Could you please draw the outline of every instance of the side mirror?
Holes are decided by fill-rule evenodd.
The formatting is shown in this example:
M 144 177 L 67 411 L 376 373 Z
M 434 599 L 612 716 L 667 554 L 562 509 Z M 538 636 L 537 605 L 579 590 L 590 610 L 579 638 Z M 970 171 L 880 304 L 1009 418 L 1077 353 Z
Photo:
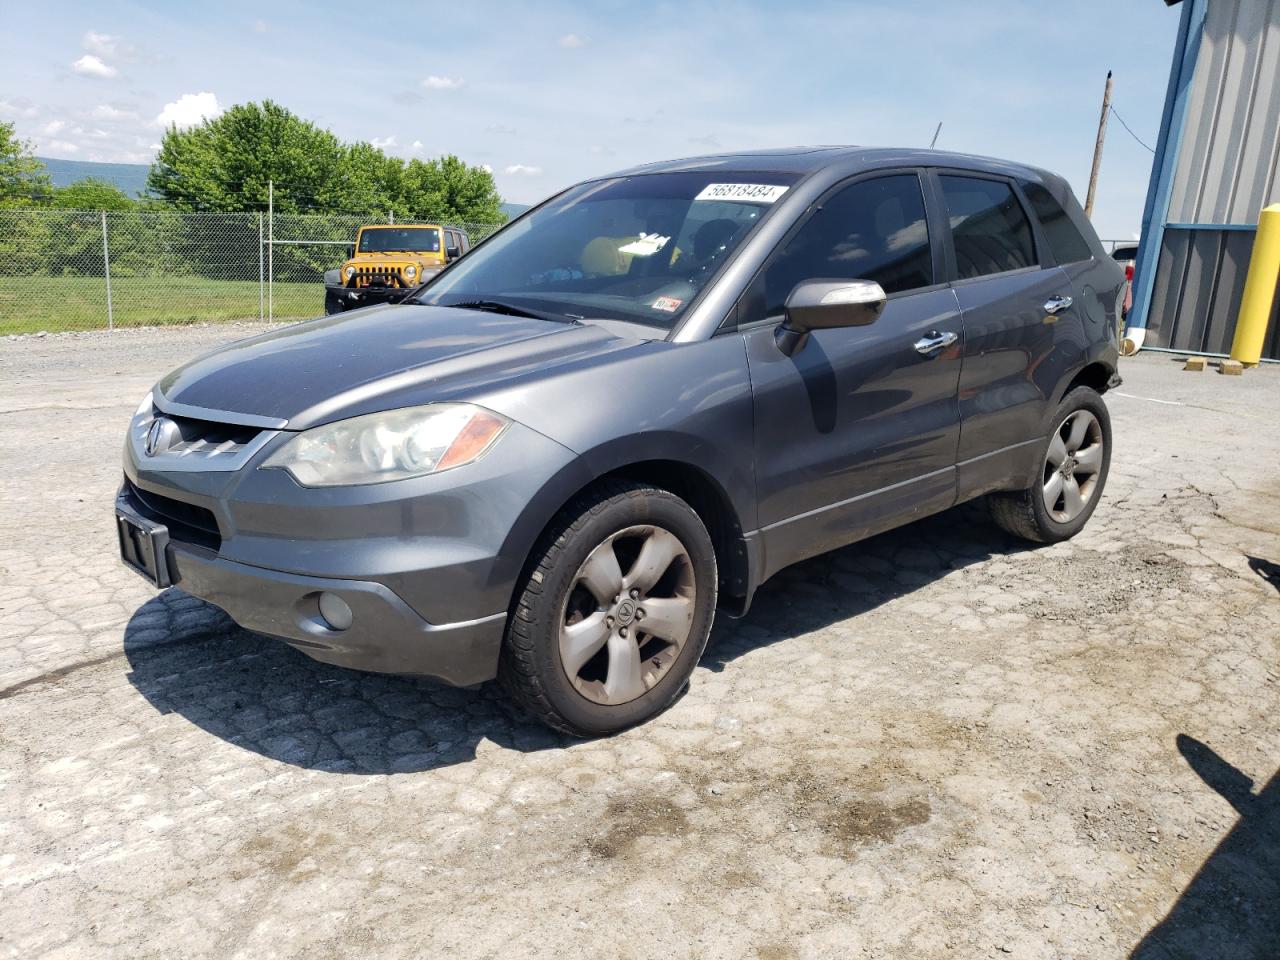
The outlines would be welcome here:
M 800 350 L 810 330 L 869 325 L 876 321 L 885 307 L 886 294 L 878 282 L 863 280 L 844 280 L 812 279 L 798 283 L 785 302 L 783 323 L 776 330 L 775 335 L 780 351 L 789 356 Z
M 446 259 L 451 260 L 458 258 L 460 254 L 459 248 L 455 246 L 446 247 Z

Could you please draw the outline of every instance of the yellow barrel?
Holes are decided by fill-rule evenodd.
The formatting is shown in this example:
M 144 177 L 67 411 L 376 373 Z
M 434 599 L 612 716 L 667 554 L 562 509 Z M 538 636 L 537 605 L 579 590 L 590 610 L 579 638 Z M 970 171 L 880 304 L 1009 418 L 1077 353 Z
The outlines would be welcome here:
M 1260 215 L 1244 291 L 1235 329 L 1230 357 L 1249 367 L 1259 363 L 1278 282 L 1280 278 L 1280 202 L 1266 207 Z

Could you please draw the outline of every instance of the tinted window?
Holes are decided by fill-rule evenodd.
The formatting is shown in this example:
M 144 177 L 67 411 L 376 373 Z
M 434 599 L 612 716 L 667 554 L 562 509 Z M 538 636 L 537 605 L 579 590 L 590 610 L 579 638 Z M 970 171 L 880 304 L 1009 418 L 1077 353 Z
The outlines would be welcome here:
M 1035 264 L 1031 226 L 1011 187 L 1003 182 L 945 175 L 940 178 L 947 207 L 956 257 L 959 278 L 964 279 L 1024 268 Z
M 1044 235 L 1057 263 L 1066 264 L 1091 259 L 1092 252 L 1087 242 L 1076 227 L 1065 210 L 1044 186 L 1037 184 L 1023 184 L 1023 190 L 1031 204 L 1040 222 Z
M 924 202 L 918 178 L 910 173 L 863 181 L 844 188 L 824 201 L 796 233 L 775 252 L 748 292 L 741 323 L 781 315 L 785 300 L 797 284 L 806 279 L 864 279 L 879 282 L 888 294 L 931 285 L 934 280 Z

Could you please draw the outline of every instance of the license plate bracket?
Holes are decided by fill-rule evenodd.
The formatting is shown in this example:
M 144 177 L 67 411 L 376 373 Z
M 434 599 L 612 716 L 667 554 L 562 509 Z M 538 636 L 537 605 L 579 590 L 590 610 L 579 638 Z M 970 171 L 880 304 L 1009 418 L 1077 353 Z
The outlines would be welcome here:
M 169 534 L 166 526 L 150 521 L 138 514 L 118 504 L 116 508 L 116 519 L 121 558 L 124 563 L 157 587 L 164 588 L 172 585 L 167 559 L 167 550 Z

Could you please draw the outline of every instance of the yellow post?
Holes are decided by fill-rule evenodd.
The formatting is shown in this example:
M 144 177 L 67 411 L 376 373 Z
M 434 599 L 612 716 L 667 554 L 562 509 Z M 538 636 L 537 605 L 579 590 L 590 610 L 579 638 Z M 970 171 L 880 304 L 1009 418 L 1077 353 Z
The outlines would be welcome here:
M 1260 215 L 1248 273 L 1234 334 L 1230 357 L 1248 366 L 1255 366 L 1259 363 L 1278 282 L 1280 278 L 1280 202 L 1266 207 Z

